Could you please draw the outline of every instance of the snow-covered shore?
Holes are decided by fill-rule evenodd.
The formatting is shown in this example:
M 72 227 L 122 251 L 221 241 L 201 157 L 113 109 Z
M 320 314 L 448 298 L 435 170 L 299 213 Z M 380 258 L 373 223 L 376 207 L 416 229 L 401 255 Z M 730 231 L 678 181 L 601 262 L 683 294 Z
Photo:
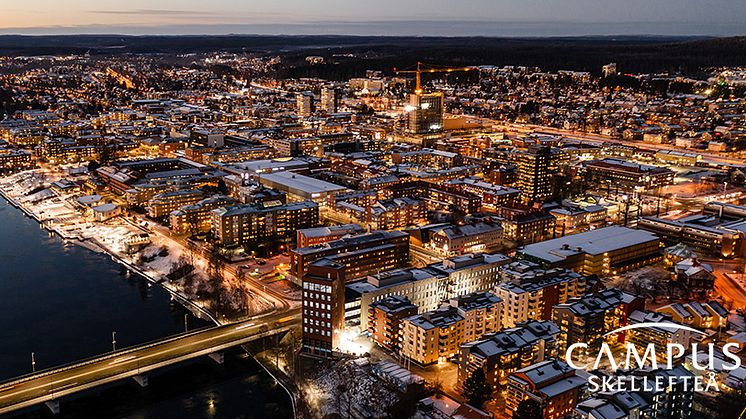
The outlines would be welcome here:
M 0 179 L 0 195 L 12 205 L 37 222 L 46 229 L 57 234 L 64 240 L 95 252 L 109 255 L 114 261 L 122 265 L 132 272 L 140 275 L 153 284 L 159 285 L 169 293 L 171 297 L 188 309 L 196 316 L 220 324 L 218 316 L 207 308 L 193 301 L 173 284 L 163 280 L 176 260 L 181 256 L 181 252 L 170 249 L 168 256 L 157 258 L 144 266 L 137 263 L 132 256 L 127 254 L 122 244 L 124 238 L 130 235 L 144 232 L 141 228 L 125 220 L 119 220 L 108 223 L 92 223 L 72 208 L 65 195 L 48 194 L 40 198 L 39 192 L 27 196 L 27 192 L 43 187 L 46 183 L 44 178 L 35 171 L 20 173 Z M 155 239 L 151 246 L 163 246 L 155 235 Z M 50 191 L 45 188 L 41 191 Z

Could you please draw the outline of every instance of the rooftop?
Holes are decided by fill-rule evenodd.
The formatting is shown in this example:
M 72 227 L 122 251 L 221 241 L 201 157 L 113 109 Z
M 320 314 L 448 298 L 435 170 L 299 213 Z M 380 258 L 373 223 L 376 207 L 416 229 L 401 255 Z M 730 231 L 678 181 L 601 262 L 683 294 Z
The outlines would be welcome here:
M 523 254 L 551 263 L 560 262 L 572 255 L 582 253 L 593 255 L 600 255 L 604 253 L 611 252 L 644 243 L 658 240 L 657 236 L 649 232 L 641 230 L 634 230 L 626 227 L 616 226 L 611 226 L 577 234 L 528 245 L 522 250 Z
M 281 171 L 267 174 L 262 174 L 260 180 L 270 182 L 276 184 L 283 185 L 289 188 L 298 190 L 308 194 L 321 193 L 336 192 L 347 189 L 345 187 L 292 172 L 286 171 Z

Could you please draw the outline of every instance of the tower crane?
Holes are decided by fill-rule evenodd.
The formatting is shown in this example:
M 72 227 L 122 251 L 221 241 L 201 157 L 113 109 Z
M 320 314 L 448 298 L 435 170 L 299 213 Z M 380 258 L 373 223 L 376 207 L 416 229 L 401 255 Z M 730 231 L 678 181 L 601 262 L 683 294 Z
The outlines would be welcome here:
M 416 79 L 415 94 L 422 94 L 421 81 L 421 73 L 441 73 L 464 72 L 473 71 L 477 68 L 472 66 L 462 67 L 438 67 L 420 62 L 417 62 L 417 66 L 416 70 L 401 70 L 393 69 L 395 74 L 416 74 Z

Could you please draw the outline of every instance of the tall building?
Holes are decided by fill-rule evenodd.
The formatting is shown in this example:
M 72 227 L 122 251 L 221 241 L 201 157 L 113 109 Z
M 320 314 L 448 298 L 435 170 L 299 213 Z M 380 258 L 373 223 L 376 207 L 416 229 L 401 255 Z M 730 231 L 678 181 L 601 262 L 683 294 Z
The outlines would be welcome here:
M 517 152 L 514 157 L 517 168 L 518 177 L 515 186 L 523 192 L 521 196 L 524 203 L 540 202 L 550 197 L 552 193 L 552 155 L 550 147 L 533 147 L 526 151 Z
M 344 299 L 345 287 L 344 266 L 328 259 L 321 259 L 309 265 L 307 273 L 302 277 L 302 351 L 312 355 L 327 357 L 331 356 L 333 351 L 339 347 L 341 335 L 344 329 Z
M 212 234 L 222 246 L 242 245 L 261 246 L 276 240 L 282 240 L 286 241 L 292 239 L 298 229 L 313 227 L 319 225 L 319 209 L 316 203 L 308 201 L 273 205 L 272 202 L 221 208 L 212 211 Z
M 327 114 L 332 114 L 338 112 L 339 96 L 339 91 L 331 85 L 326 87 L 322 87 L 321 91 L 320 100 L 320 107 L 323 112 Z
M 296 95 L 296 112 L 299 117 L 308 117 L 312 115 L 315 111 L 315 100 L 313 94 L 310 92 L 303 92 Z
M 413 93 L 409 95 L 409 104 L 404 108 L 408 111 L 407 120 L 407 132 L 413 134 L 422 134 L 442 131 L 443 127 L 444 107 L 444 95 L 440 92 L 434 92 L 432 93 Z

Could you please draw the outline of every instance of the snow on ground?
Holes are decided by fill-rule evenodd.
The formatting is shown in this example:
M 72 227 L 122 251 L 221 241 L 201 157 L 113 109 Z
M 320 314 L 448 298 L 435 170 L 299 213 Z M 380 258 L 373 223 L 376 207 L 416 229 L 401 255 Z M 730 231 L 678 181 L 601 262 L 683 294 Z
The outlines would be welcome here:
M 302 299 L 302 289 L 296 285 L 292 283 L 287 280 L 279 280 L 268 283 L 268 287 L 270 287 L 275 291 L 281 294 L 289 299 L 298 301 Z
M 338 414 L 344 418 L 352 417 L 355 411 L 363 412 L 372 417 L 384 417 L 386 409 L 398 399 L 398 393 L 390 389 L 379 379 L 372 374 L 370 365 L 366 362 L 356 362 L 356 360 L 343 359 L 328 368 L 317 369 L 317 374 L 302 387 L 306 400 L 314 411 L 314 417 L 322 417 L 332 414 Z M 365 357 L 358 359 L 365 361 Z
M 81 208 L 74 204 L 76 198 L 81 193 L 56 195 L 47 187 L 60 177 L 38 170 L 19 173 L 0 179 L 0 189 L 10 197 L 20 203 L 47 227 L 53 229 L 66 239 L 78 239 L 84 247 L 97 251 L 105 251 L 126 262 L 139 267 L 150 277 L 157 281 L 169 274 L 186 260 L 195 267 L 188 285 L 184 279 L 173 282 L 162 282 L 163 286 L 189 300 L 196 301 L 198 305 L 215 310 L 218 306 L 236 312 L 238 316 L 252 315 L 272 310 L 274 305 L 262 297 L 251 292 L 246 286 L 231 275 L 225 275 L 221 285 L 208 281 L 208 268 L 206 259 L 194 255 L 177 242 L 155 231 L 146 230 L 121 216 L 105 222 L 94 222 L 86 217 Z M 152 243 L 132 254 L 128 253 L 125 238 L 144 232 L 148 233 Z M 168 252 L 161 257 L 165 248 Z M 197 298 L 198 293 L 203 297 Z
M 665 268 L 658 266 L 648 266 L 633 270 L 608 278 L 604 284 L 608 287 L 612 287 L 619 288 L 637 295 L 646 294 L 652 296 L 661 294 L 670 280 L 670 273 Z

